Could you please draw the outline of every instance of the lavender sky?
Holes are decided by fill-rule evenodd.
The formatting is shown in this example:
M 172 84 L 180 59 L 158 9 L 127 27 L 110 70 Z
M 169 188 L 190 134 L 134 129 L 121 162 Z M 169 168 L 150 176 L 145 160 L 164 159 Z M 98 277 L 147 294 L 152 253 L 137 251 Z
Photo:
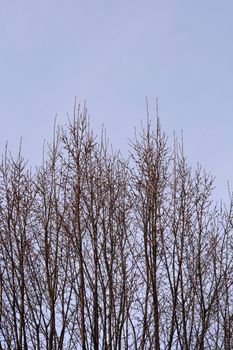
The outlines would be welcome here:
M 151 1 L 125 0 L 112 1 L 102 0 L 83 1 L 79 0 L 0 0 L 0 151 L 3 152 L 6 140 L 14 152 L 18 147 L 21 136 L 23 140 L 23 152 L 33 165 L 41 163 L 43 139 L 51 140 L 54 118 L 58 114 L 58 122 L 64 124 L 67 120 L 66 112 L 72 113 L 74 95 L 82 103 L 86 100 L 93 127 L 98 134 L 103 123 L 114 146 L 126 152 L 128 145 L 128 138 L 133 136 L 134 130 L 146 116 L 145 97 L 148 97 L 152 118 L 155 113 L 155 101 L 158 96 L 161 120 L 163 128 L 172 139 L 174 129 L 178 136 L 183 129 L 185 149 L 190 163 L 194 165 L 199 162 L 216 176 L 217 196 L 227 198 L 227 181 L 229 180 L 233 188 L 233 26 L 233 0 L 155 0 Z

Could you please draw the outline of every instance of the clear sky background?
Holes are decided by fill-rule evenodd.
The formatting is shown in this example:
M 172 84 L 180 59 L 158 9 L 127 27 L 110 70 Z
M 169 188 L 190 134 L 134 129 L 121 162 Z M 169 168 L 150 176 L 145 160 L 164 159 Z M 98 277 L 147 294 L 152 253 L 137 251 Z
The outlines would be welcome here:
M 126 151 L 129 137 L 133 136 L 134 130 L 146 116 L 145 95 L 149 100 L 151 116 L 155 115 L 155 101 L 158 96 L 162 127 L 172 139 L 173 129 L 179 135 L 183 129 L 185 149 L 190 163 L 194 165 L 199 162 L 216 176 L 217 196 L 225 198 L 227 194 L 227 181 L 229 180 L 233 190 L 233 0 L 119 0 L 115 1 L 111 0 L 0 0 L 0 150 L 2 154 L 7 139 L 12 150 L 18 149 L 20 137 L 23 137 L 23 152 L 33 165 L 41 163 L 43 139 L 51 139 L 54 117 L 58 114 L 58 121 L 63 124 L 67 122 L 66 112 L 71 113 L 75 94 L 81 103 L 86 100 L 93 127 L 98 134 L 103 123 L 114 146 Z

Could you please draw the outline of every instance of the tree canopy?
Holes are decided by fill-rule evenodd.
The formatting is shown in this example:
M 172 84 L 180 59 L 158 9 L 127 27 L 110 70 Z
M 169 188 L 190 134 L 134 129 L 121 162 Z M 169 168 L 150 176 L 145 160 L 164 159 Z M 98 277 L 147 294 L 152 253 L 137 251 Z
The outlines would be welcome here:
M 107 349 L 153 349 L 157 350 L 174 349 L 220 349 L 233 350 L 233 202 L 232 197 L 229 205 L 215 205 L 212 194 L 214 183 L 214 178 L 198 165 L 194 170 L 187 162 L 181 141 L 174 139 L 171 146 L 166 135 L 162 132 L 159 117 L 154 121 L 148 120 L 131 143 L 128 159 L 124 159 L 120 153 L 112 150 L 104 133 L 97 138 L 90 126 L 86 108 L 82 111 L 79 106 L 65 127 L 57 127 L 53 141 L 45 154 L 43 162 L 34 172 L 29 170 L 21 152 L 14 159 L 6 148 L 0 167 L 0 349 L 34 349 L 38 350 Z

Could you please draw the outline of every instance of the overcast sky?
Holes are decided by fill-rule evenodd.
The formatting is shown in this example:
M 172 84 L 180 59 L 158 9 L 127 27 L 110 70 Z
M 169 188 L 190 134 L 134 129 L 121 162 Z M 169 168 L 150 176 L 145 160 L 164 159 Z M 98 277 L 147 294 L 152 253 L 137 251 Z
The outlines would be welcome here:
M 116 0 L 62 0 L 0 0 L 0 148 L 1 154 L 8 139 L 11 149 L 16 149 L 22 136 L 24 154 L 34 164 L 40 163 L 43 139 L 51 139 L 53 123 L 56 113 L 60 123 L 64 124 L 67 120 L 66 113 L 71 113 L 75 94 L 81 103 L 86 100 L 93 127 L 98 134 L 104 122 L 111 141 L 116 148 L 127 149 L 128 137 L 132 137 L 135 126 L 140 127 L 140 120 L 145 120 L 145 95 L 149 100 L 151 116 L 155 114 L 155 101 L 158 96 L 162 127 L 171 138 L 174 129 L 178 135 L 183 129 L 186 154 L 191 164 L 201 163 L 205 168 L 216 176 L 217 194 L 226 197 L 226 184 L 229 179 L 233 186 L 233 0 L 227 0 Z

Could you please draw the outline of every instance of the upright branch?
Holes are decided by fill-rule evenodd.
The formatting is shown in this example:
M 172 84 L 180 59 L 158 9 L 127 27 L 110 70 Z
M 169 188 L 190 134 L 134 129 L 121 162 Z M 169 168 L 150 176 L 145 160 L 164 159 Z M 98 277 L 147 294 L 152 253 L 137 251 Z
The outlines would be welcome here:
M 124 159 L 119 151 L 113 151 L 104 132 L 99 139 L 91 129 L 86 107 L 82 110 L 76 103 L 72 116 L 65 127 L 54 127 L 53 143 L 45 148 L 42 165 L 34 171 L 30 170 L 21 153 L 14 158 L 7 148 L 0 164 L 0 350 L 44 350 L 102 349 L 109 350 L 137 349 L 174 350 L 205 349 L 231 350 L 233 345 L 233 197 L 230 193 L 230 205 L 216 205 L 213 200 L 214 179 L 198 165 L 193 169 L 188 163 L 185 155 L 183 142 L 174 137 L 173 145 L 162 131 L 157 110 L 157 119 L 155 125 L 148 115 L 146 124 L 132 141 L 128 159 Z

